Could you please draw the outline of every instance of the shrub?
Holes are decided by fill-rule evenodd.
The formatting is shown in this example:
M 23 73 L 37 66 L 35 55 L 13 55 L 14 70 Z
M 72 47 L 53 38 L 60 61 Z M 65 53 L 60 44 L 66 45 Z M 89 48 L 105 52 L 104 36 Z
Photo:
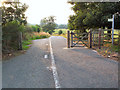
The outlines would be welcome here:
M 58 34 L 60 35 L 64 32 L 62 30 L 59 30 Z
M 39 39 L 46 38 L 50 37 L 50 34 L 48 33 L 43 32 L 39 33 L 34 32 L 34 39 Z
M 25 26 L 25 30 L 23 34 L 23 40 L 28 40 L 33 38 L 33 34 L 34 30 L 33 28 L 29 26 Z
M 17 21 L 13 21 L 9 22 L 2 27 L 3 37 L 2 35 L 3 39 L 2 37 L 3 41 L 2 39 L 2 45 L 3 43 L 2 47 L 3 53 L 4 51 L 11 52 L 9 51 L 13 50 L 11 51 L 16 50 L 19 48 L 19 40 L 20 32 L 23 32 L 25 29 L 24 25 L 19 25 L 21 24 Z

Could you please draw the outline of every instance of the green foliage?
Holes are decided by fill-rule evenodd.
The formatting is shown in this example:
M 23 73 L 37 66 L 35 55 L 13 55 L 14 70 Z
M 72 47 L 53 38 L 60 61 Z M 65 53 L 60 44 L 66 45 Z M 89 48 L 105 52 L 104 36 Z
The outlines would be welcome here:
M 59 30 L 58 34 L 61 35 L 63 33 L 62 30 Z
M 62 30 L 62 34 L 66 34 L 68 29 L 55 29 L 55 32 L 53 33 L 58 34 L 59 31 Z
M 55 18 L 54 16 L 50 16 L 41 20 L 40 25 L 42 29 L 44 32 L 49 32 L 47 33 L 52 34 L 54 31 L 56 27 Z
M 3 40 L 3 51 L 8 50 L 17 50 L 19 45 L 19 37 L 21 30 L 23 32 L 25 29 L 24 25 L 19 25 L 21 24 L 17 21 L 12 21 L 7 23 L 2 27 L 3 37 L 2 36 Z
M 23 50 L 27 50 L 28 49 L 30 44 L 32 44 L 31 41 L 32 40 L 27 40 L 26 42 L 25 39 L 22 43 Z
M 119 50 L 119 46 L 111 45 L 110 49 L 112 50 L 110 51 L 118 52 Z
M 108 3 L 110 2 L 104 3 L 84 3 L 78 2 L 80 3 L 70 3 L 74 6 L 72 8 L 75 13 L 75 15 L 71 15 L 69 18 L 68 23 L 68 28 L 71 30 L 81 30 L 85 32 L 86 29 L 95 28 L 104 28 L 106 27 L 111 28 L 112 24 L 111 26 L 111 22 L 106 21 L 109 19 L 107 18 L 112 18 L 112 15 L 117 12 L 120 12 L 120 2 Z M 120 21 L 119 19 L 120 17 L 116 16 L 115 21 L 115 28 L 120 28 Z
M 39 25 L 30 25 L 32 28 L 34 32 L 38 32 L 38 28 L 40 32 L 41 30 L 41 29 Z
M 68 28 L 66 24 L 60 24 L 59 26 L 58 24 L 56 28 L 59 29 L 67 29 Z
M 27 23 L 26 19 L 25 14 L 24 14 L 28 7 L 26 4 L 19 3 L 19 6 L 14 3 L 5 3 L 5 5 L 1 7 L 2 9 L 2 19 L 3 23 L 2 24 L 4 25 L 8 22 L 14 21 L 15 20 L 20 22 L 20 24 L 25 24 L 23 25 L 27 24 Z
M 41 39 L 50 37 L 51 36 L 47 33 L 43 32 L 39 33 L 34 33 L 33 36 L 33 40 L 37 39 Z

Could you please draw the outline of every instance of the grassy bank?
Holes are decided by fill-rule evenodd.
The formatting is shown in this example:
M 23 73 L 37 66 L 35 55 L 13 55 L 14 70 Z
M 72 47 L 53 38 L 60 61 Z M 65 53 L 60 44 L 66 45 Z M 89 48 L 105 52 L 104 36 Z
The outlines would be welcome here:
M 39 32 L 33 32 L 32 36 L 30 35 L 27 40 L 23 40 L 22 43 L 23 50 L 27 50 L 30 46 L 31 43 L 32 45 L 32 40 L 41 39 L 47 38 L 50 37 L 50 34 L 43 32 L 37 33 Z
M 14 57 L 17 56 L 18 56 L 25 53 L 28 48 L 29 50 L 30 45 L 31 47 L 32 41 L 32 40 L 41 39 L 50 37 L 51 36 L 47 33 L 43 32 L 37 33 L 38 32 L 34 32 L 32 33 L 26 33 L 24 36 L 25 39 L 22 40 L 22 46 L 23 50 L 16 50 L 9 53 L 3 54 L 2 57 L 3 60 L 9 60 L 9 59 Z

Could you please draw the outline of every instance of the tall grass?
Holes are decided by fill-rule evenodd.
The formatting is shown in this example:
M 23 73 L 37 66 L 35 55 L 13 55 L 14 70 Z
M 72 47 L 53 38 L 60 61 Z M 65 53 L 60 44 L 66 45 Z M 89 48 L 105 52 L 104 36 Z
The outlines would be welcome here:
M 49 33 L 41 32 L 40 33 L 34 32 L 33 35 L 33 39 L 41 39 L 50 37 L 50 34 Z

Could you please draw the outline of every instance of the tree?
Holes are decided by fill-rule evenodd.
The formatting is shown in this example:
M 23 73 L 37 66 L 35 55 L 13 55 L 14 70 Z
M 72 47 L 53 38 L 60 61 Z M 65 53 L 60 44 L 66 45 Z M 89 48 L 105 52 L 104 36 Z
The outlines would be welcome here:
M 56 26 L 58 27 L 56 28 L 61 29 L 67 29 L 68 28 L 66 24 L 61 24 Z
M 8 22 L 16 20 L 20 22 L 20 24 L 25 24 L 23 25 L 27 24 L 27 19 L 26 21 L 27 17 L 25 17 L 25 14 L 24 14 L 28 7 L 26 4 L 19 3 L 19 5 L 18 5 L 14 3 L 6 3 L 1 7 L 2 9 L 2 19 L 3 23 L 2 24 L 4 25 Z
M 24 25 L 19 25 L 21 24 L 17 21 L 13 21 L 6 23 L 2 28 L 3 32 L 2 30 L 3 34 L 3 40 L 2 41 L 3 45 L 3 49 L 2 47 L 3 51 L 11 52 L 9 51 L 13 50 L 18 50 L 19 49 L 19 45 L 20 45 L 19 41 L 20 37 L 19 39 L 20 34 L 19 33 L 24 31 L 25 29 Z
M 56 27 L 55 18 L 55 16 L 50 16 L 48 17 L 47 17 L 41 20 L 40 25 L 42 29 L 44 32 L 49 32 L 47 33 L 52 34 L 54 31 Z
M 13 43 L 14 45 L 15 43 L 16 47 L 14 48 L 19 48 L 19 50 L 22 50 L 22 30 L 25 30 L 24 27 L 27 23 L 27 17 L 25 17 L 25 11 L 27 10 L 28 6 L 25 4 L 19 3 L 19 5 L 16 3 L 10 2 L 8 3 L 9 2 L 5 3 L 4 2 L 3 6 L 0 7 L 2 10 L 2 22 L 3 30 L 2 28 L 3 32 L 3 37 L 6 37 L 4 38 L 3 38 L 3 42 L 4 42 L 6 46 L 7 42 L 4 41 L 7 41 L 11 44 L 7 44 L 10 46 L 11 49 Z M 16 39 L 17 38 L 16 42 L 12 42 Z M 17 45 L 18 43 L 19 47 L 17 47 Z M 10 39 L 12 40 L 7 40 Z M 11 32 L 13 33 L 10 33 Z
M 64 32 L 62 30 L 59 30 L 58 34 L 60 35 Z
M 109 2 L 105 3 L 82 3 L 78 2 L 80 3 L 70 3 L 73 5 L 72 9 L 75 13 L 75 15 L 70 16 L 68 22 L 68 28 L 72 30 L 80 30 L 84 32 L 85 32 L 86 29 L 93 28 L 104 28 L 106 27 L 111 28 L 112 24 L 106 20 L 108 20 L 108 18 L 112 18 L 112 15 L 117 12 L 120 12 L 120 2 L 108 3 Z M 116 28 L 120 27 L 119 23 L 118 23 L 119 21 L 118 19 L 114 20 L 117 22 L 114 22 L 118 24 L 116 24 L 115 25 Z

